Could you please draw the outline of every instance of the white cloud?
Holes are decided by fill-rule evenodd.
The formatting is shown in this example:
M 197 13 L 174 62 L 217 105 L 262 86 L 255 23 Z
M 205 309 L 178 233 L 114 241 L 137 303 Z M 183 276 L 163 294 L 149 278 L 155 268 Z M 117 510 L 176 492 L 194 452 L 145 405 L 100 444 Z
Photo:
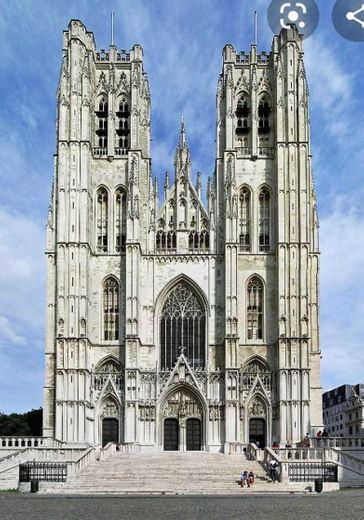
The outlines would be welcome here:
M 5 315 L 14 328 L 13 323 L 22 323 L 27 330 L 27 334 L 32 333 L 39 334 L 39 327 L 43 324 L 44 306 L 44 292 L 45 262 L 44 257 L 45 227 L 34 221 L 29 217 L 0 206 L 0 242 L 1 246 L 0 255 L 0 291 L 1 295 L 0 304 L 0 314 Z M 2 340 L 0 331 L 0 342 Z
M 0 347 L 11 344 L 18 345 L 25 345 L 25 338 L 19 334 L 14 330 L 14 324 L 9 321 L 5 316 L 0 316 Z
M 322 252 L 321 267 L 321 341 L 323 353 L 322 372 L 323 386 L 327 389 L 346 383 L 357 383 L 363 381 L 364 353 L 362 327 L 364 311 L 363 295 L 364 291 L 364 216 L 348 197 L 340 197 L 333 203 L 334 211 L 321 221 L 321 248 Z

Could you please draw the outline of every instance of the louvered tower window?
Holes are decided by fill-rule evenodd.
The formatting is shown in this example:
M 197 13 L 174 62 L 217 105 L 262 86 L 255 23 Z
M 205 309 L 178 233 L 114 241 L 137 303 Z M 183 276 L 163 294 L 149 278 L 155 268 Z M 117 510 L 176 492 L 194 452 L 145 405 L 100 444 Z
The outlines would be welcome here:
M 117 118 L 116 129 L 116 140 L 117 146 L 116 151 L 116 155 L 127 155 L 127 151 L 130 146 L 130 117 L 129 102 L 127 96 L 123 95 L 119 100 L 118 104 L 118 108 L 116 114 Z
M 102 149 L 106 150 L 108 145 L 108 104 L 105 96 L 101 96 L 98 100 L 96 108 L 96 120 L 95 124 L 96 128 L 96 146 Z

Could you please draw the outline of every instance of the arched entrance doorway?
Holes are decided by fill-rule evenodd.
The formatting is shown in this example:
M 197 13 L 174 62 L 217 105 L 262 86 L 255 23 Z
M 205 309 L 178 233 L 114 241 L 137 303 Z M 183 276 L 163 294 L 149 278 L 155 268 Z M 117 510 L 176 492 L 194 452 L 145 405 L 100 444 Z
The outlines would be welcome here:
M 186 421 L 186 451 L 201 451 L 201 423 L 200 419 L 195 418 L 191 418 Z
M 179 447 L 179 424 L 177 419 L 172 418 L 168 418 L 164 420 L 164 451 L 178 451 Z
M 110 442 L 117 443 L 119 442 L 119 423 L 118 419 L 114 418 L 104 418 L 102 421 L 102 446 L 106 446 L 105 445 Z
M 265 419 L 255 418 L 249 420 L 249 442 L 252 443 L 258 444 L 261 449 L 266 446 L 266 423 Z
M 168 396 L 161 407 L 161 417 L 163 437 L 163 449 L 166 451 L 198 451 L 203 449 L 203 437 L 204 433 L 203 428 L 203 412 L 202 405 L 200 401 L 193 391 L 185 388 L 180 388 Z

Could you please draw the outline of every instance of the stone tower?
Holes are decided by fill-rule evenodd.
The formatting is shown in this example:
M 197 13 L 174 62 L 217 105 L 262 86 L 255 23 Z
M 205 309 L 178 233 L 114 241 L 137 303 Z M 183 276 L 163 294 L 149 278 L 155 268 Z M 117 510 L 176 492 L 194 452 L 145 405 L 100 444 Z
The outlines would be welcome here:
M 223 70 L 218 83 L 216 171 L 208 181 L 205 207 L 202 200 L 202 176 L 198 172 L 193 181 L 191 155 L 183 119 L 175 154 L 173 182 L 166 172 L 161 205 L 157 181 L 152 179 L 150 152 L 150 95 L 141 46 L 135 45 L 129 53 L 112 45 L 108 51 L 97 51 L 93 36 L 79 20 L 72 20 L 64 35 L 63 56 L 58 94 L 57 144 L 51 205 L 49 210 L 47 251 L 48 275 L 44 434 L 71 444 L 119 442 L 144 449 L 228 451 L 232 444 L 242 446 L 254 440 L 266 445 L 274 440 L 298 440 L 321 425 L 321 391 L 319 379 L 318 304 L 318 225 L 310 159 L 307 90 L 301 39 L 294 27 L 275 37 L 271 53 L 258 54 L 255 45 L 248 54 L 235 52 L 229 44 L 223 51 Z

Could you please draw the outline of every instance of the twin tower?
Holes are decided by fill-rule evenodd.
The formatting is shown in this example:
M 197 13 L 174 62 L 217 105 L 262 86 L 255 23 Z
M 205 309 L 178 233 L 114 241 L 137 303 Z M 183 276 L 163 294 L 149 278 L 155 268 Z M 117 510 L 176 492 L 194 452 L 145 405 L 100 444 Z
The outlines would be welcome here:
M 190 154 L 183 121 L 174 160 L 174 179 L 165 178 L 162 198 L 151 172 L 150 143 L 150 93 L 141 46 L 135 45 L 129 53 L 113 47 L 97 52 L 94 37 L 79 20 L 72 20 L 64 33 L 62 66 L 57 96 L 57 144 L 51 202 L 48 215 L 46 376 L 44 402 L 44 435 L 71 444 L 102 444 L 117 442 L 139 450 L 185 450 L 232 451 L 256 441 L 262 447 L 276 441 L 297 441 L 322 426 L 320 371 L 318 278 L 319 270 L 318 216 L 311 167 L 307 88 L 301 37 L 294 26 L 274 37 L 271 53 L 258 53 L 255 44 L 248 53 L 236 52 L 230 44 L 223 49 L 223 65 L 217 88 L 216 169 L 207 184 L 206 205 L 202 199 L 201 175 L 192 183 Z

